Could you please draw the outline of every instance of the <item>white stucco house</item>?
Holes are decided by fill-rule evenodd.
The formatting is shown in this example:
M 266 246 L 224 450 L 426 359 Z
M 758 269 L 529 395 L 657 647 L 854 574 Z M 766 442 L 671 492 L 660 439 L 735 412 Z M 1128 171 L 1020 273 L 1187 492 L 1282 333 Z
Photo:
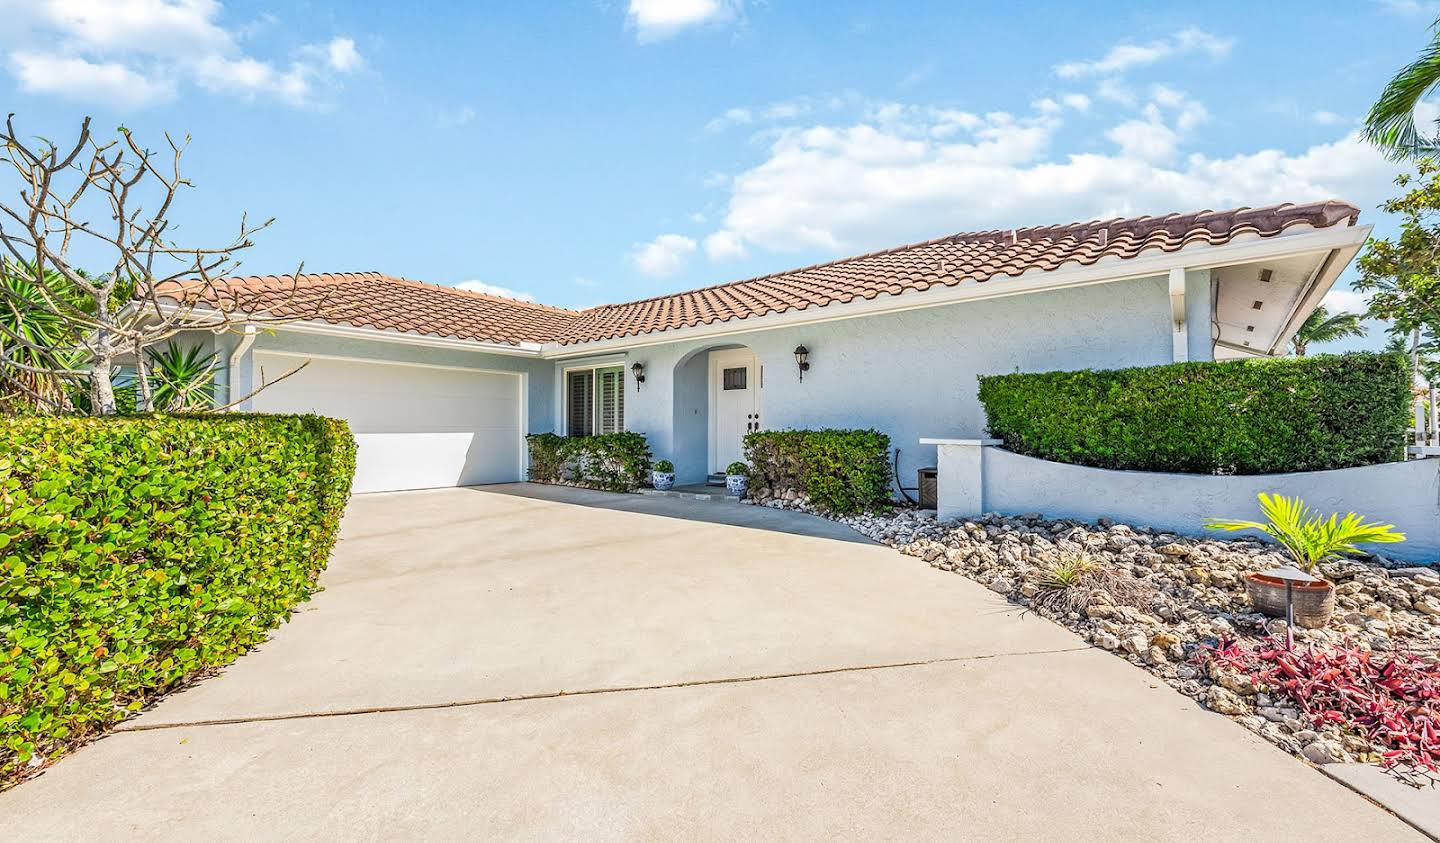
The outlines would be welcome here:
M 208 338 L 228 363 L 221 387 L 235 398 L 308 360 L 307 368 L 257 394 L 241 408 L 264 412 L 310 411 L 348 419 L 360 445 L 356 492 L 517 481 L 525 477 L 525 434 L 549 431 L 573 436 L 627 429 L 645 434 L 656 457 L 674 461 L 679 483 L 698 482 L 741 456 L 741 439 L 748 430 L 831 426 L 879 428 L 900 448 L 899 475 L 908 481 L 937 458 L 921 437 L 977 437 L 985 423 L 976 395 L 978 375 L 1002 372 L 1121 367 L 1285 353 L 1286 343 L 1363 244 L 1369 231 L 1351 204 L 1326 202 L 959 234 L 795 270 L 637 301 L 573 311 L 370 273 L 238 278 L 224 282 L 234 294 L 224 305 L 294 319 L 254 332 Z

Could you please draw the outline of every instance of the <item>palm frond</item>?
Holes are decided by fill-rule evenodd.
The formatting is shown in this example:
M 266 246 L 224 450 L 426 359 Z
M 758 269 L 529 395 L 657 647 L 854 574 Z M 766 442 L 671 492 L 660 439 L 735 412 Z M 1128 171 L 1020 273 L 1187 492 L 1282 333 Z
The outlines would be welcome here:
M 1440 148 L 1434 135 L 1427 137 L 1415 123 L 1414 112 L 1420 101 L 1440 83 L 1440 33 L 1437 33 L 1415 61 L 1403 68 L 1388 84 L 1366 117 L 1365 138 L 1381 149 L 1393 160 L 1424 157 L 1435 154 Z
M 1395 531 L 1393 524 L 1368 523 L 1358 514 L 1351 512 L 1342 517 L 1336 513 L 1324 518 L 1313 512 L 1300 498 L 1261 493 L 1257 497 L 1266 522 L 1214 519 L 1207 520 L 1207 527 L 1229 531 L 1252 529 L 1268 534 L 1284 547 L 1298 566 L 1312 572 L 1317 564 L 1337 555 L 1362 553 L 1358 545 L 1406 541 L 1405 534 Z

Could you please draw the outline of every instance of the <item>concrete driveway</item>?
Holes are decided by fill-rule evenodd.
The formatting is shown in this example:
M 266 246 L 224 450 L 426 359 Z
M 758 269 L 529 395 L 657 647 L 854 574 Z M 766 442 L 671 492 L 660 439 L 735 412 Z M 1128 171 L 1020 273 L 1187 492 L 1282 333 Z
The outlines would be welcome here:
M 733 505 L 518 486 L 363 496 L 353 501 L 322 592 L 260 649 L 0 798 L 0 822 L 11 839 L 182 836 L 227 839 L 435 837 L 707 839 L 806 838 L 1406 839 L 1416 834 L 1390 815 L 1223 718 L 1204 712 L 1145 673 L 958 576 L 943 574 L 817 518 Z

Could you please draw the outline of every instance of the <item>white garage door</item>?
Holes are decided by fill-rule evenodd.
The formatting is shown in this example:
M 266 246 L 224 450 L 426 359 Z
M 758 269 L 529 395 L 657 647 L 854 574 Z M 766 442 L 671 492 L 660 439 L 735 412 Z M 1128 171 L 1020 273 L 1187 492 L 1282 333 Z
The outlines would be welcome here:
M 257 412 L 286 413 L 309 412 L 348 420 L 358 445 L 354 492 L 405 490 L 519 481 L 523 472 L 521 376 L 450 368 L 299 357 L 269 353 L 255 353 L 255 379 L 273 380 L 308 359 L 311 363 L 300 372 L 261 391 L 253 401 Z

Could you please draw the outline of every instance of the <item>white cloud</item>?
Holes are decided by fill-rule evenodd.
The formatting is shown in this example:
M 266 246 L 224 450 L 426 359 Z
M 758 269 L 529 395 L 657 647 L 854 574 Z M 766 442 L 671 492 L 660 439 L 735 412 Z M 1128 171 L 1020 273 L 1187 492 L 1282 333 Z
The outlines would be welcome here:
M 326 46 L 326 54 L 330 68 L 336 72 L 345 73 L 353 72 L 363 67 L 363 60 L 357 49 L 353 39 L 342 37 L 335 37 Z
M 693 239 L 679 234 L 662 234 L 649 243 L 636 243 L 629 256 L 629 261 L 641 273 L 658 278 L 669 277 L 683 268 L 697 248 L 697 242 Z
M 219 0 L 33 0 L 24 4 L 0 0 L 0 17 L 5 17 L 8 32 L 0 32 L 0 40 L 22 45 L 10 53 L 8 65 L 24 90 L 91 103 L 134 109 L 175 98 L 180 81 L 192 81 L 205 90 L 251 99 L 264 96 L 298 106 L 311 104 L 332 74 L 354 72 L 364 64 L 352 38 L 336 37 L 327 43 L 301 47 L 289 61 L 258 58 L 240 47 L 242 37 L 259 31 L 241 26 L 229 31 L 218 23 L 223 10 Z
M 1053 72 L 1062 78 L 1074 78 L 1096 75 L 1112 75 L 1122 73 L 1131 68 L 1154 63 L 1174 56 L 1197 53 L 1218 57 L 1226 55 L 1233 45 L 1233 40 L 1221 38 L 1196 28 L 1188 28 L 1170 37 L 1143 44 L 1124 43 L 1115 45 L 1102 58 L 1091 61 L 1073 61 L 1054 65 Z
M 722 261 L 742 258 L 746 256 L 747 252 L 743 243 L 737 235 L 727 230 L 719 230 L 706 237 L 704 241 L 704 246 L 707 256 L 713 261 Z
M 478 115 L 477 111 L 469 105 L 465 105 L 452 110 L 442 111 L 437 119 L 438 126 L 442 128 L 453 128 L 468 125 L 474 121 Z
M 1335 125 L 1344 122 L 1344 118 L 1338 114 L 1330 111 L 1323 110 L 1319 110 L 1312 113 L 1311 118 L 1312 122 L 1321 125 Z
M 526 302 L 532 302 L 536 300 L 535 296 L 529 293 L 515 290 L 501 286 L 491 284 L 478 280 L 468 280 L 453 285 L 458 289 L 511 299 Z
M 1078 111 L 1086 111 L 1090 108 L 1091 102 L 1091 98 L 1081 93 L 1071 93 L 1063 95 L 1060 99 L 1061 103 L 1068 107 Z
M 706 131 L 715 132 L 737 125 L 745 125 L 751 123 L 754 118 L 751 109 L 740 107 L 734 107 L 727 110 L 721 115 L 713 119 L 706 124 Z
M 1100 81 L 1096 89 L 1096 94 L 1099 98 L 1127 106 L 1133 106 L 1138 101 L 1138 97 L 1132 88 L 1122 80 L 1115 78 L 1107 78 Z
M 1185 138 L 1175 129 L 1185 114 L 1198 121 L 1187 97 L 1162 96 L 1170 105 L 1149 104 L 1143 118 L 1108 130 L 1118 149 L 1109 153 L 1054 154 L 1049 150 L 1062 121 L 1054 116 L 990 114 L 959 124 L 933 109 L 900 106 L 851 125 L 798 127 L 779 134 L 761 163 L 732 177 L 727 209 L 711 237 L 724 234 L 726 248 L 756 247 L 774 251 L 817 249 L 833 253 L 851 253 L 954 231 L 991 229 L 1119 216 L 1341 198 L 1370 209 L 1388 192 L 1395 168 L 1354 133 L 1295 152 L 1272 149 L 1245 151 L 1226 157 L 1180 154 Z
M 728 21 L 740 16 L 743 0 L 630 0 L 627 12 L 627 26 L 635 30 L 637 39 L 641 43 L 648 43 L 669 38 L 686 29 L 706 24 Z
M 10 55 L 10 67 L 22 90 L 33 94 L 52 95 L 83 102 L 104 102 L 124 108 L 142 108 L 173 99 L 175 95 L 174 85 L 168 81 L 148 79 L 118 63 L 94 63 L 78 58 L 17 51 Z
M 1345 312 L 1364 314 L 1368 309 L 1368 300 L 1366 295 L 1347 288 L 1332 288 L 1323 299 L 1323 304 L 1333 313 Z

